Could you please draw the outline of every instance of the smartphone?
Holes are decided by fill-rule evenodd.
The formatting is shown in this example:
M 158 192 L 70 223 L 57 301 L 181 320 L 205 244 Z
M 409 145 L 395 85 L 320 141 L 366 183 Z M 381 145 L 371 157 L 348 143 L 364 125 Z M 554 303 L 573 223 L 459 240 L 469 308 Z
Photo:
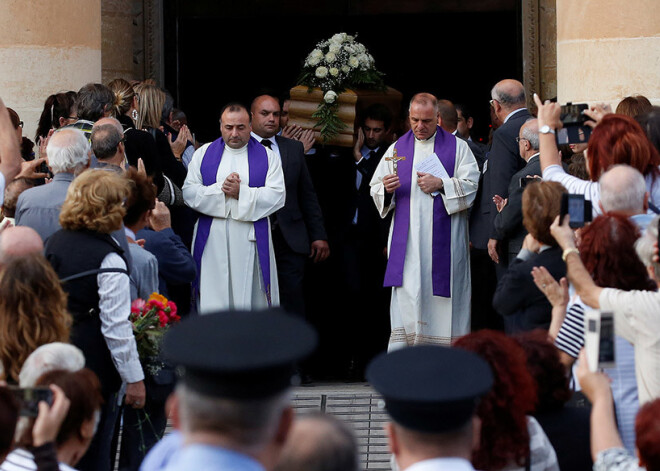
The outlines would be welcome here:
M 569 226 L 572 228 L 577 228 L 582 227 L 587 223 L 592 221 L 592 208 L 591 201 L 585 199 L 583 194 L 570 194 L 564 193 L 562 197 L 560 213 L 560 224 L 563 223 L 563 219 L 566 214 L 570 215 Z
M 614 317 L 612 312 L 601 312 L 599 338 L 598 368 L 612 368 L 616 366 L 615 343 Z
M 604 368 L 613 368 L 616 364 L 614 322 L 613 313 L 606 311 L 590 310 L 585 313 L 585 347 L 587 356 L 587 360 L 590 371 L 594 372 Z
M 520 188 L 525 188 L 528 184 L 533 183 L 539 181 L 541 181 L 541 179 L 535 177 L 529 176 L 525 176 L 527 177 L 521 177 L 520 180 Z
M 591 118 L 584 114 L 584 110 L 588 110 L 588 104 L 574 104 L 570 103 L 561 106 L 560 118 L 563 126 L 556 134 L 557 145 L 568 144 L 576 144 L 587 143 L 591 134 L 591 128 L 584 123 Z
M 52 405 L 53 399 L 52 391 L 47 387 L 40 387 L 22 388 L 15 386 L 9 386 L 11 391 L 19 405 L 20 409 L 20 416 L 35 417 L 38 415 L 38 406 L 39 402 L 44 401 L 50 406 Z

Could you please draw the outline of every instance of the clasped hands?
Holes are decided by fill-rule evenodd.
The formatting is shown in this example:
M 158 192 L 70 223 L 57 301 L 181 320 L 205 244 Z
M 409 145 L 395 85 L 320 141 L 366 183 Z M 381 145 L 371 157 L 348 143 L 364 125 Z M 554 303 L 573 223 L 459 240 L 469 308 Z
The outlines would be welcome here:
M 226 178 L 222 185 L 221 189 L 225 193 L 227 197 L 238 199 L 239 197 L 241 179 L 238 173 L 233 172 Z
M 428 194 L 439 191 L 443 188 L 443 180 L 428 173 L 421 172 L 417 172 L 417 184 L 423 192 Z M 383 183 L 386 193 L 394 193 L 395 190 L 401 186 L 398 174 L 391 174 L 385 176 L 383 179 Z

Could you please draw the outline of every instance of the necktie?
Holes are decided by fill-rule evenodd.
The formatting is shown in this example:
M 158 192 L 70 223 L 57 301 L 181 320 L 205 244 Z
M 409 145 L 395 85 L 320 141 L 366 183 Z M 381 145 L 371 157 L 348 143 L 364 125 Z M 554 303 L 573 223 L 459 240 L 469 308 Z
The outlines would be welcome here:
M 261 142 L 261 144 L 268 148 L 272 150 L 271 144 L 272 145 L 271 141 L 268 139 L 262 139 Z

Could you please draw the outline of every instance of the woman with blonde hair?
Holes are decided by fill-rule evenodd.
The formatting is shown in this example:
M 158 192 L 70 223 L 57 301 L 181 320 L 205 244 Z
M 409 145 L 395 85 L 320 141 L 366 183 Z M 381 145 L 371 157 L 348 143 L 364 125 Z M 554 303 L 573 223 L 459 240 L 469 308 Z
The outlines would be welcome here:
M 124 203 L 129 193 L 129 181 L 116 173 L 102 170 L 87 170 L 71 182 L 60 215 L 61 230 L 52 235 L 45 243 L 46 257 L 62 281 L 64 289 L 68 294 L 68 308 L 74 318 L 70 341 L 84 352 L 86 359 L 86 366 L 98 375 L 105 405 L 102 412 L 98 432 L 89 450 L 79 465 L 79 469 L 106 471 L 110 470 L 111 444 L 118 412 L 116 395 L 125 384 L 125 403 L 135 408 L 143 408 L 145 399 L 144 376 L 139 360 L 131 324 L 128 319 L 131 301 L 127 261 L 119 244 L 110 234 L 120 228 L 126 211 Z
M 54 342 L 68 342 L 71 323 L 71 317 L 67 311 L 67 300 L 56 273 L 41 253 L 16 257 L 7 262 L 0 276 L 0 363 L 4 370 L 4 379 L 11 383 L 18 383 L 20 370 L 24 362 L 31 353 L 40 346 Z
M 181 160 L 176 157 L 173 152 L 171 147 L 170 140 L 160 129 L 162 112 L 165 101 L 165 93 L 158 86 L 142 83 L 135 86 L 134 89 L 139 98 L 136 123 L 136 127 L 149 132 L 154 138 L 158 152 L 161 167 L 164 175 L 170 179 L 172 183 L 180 189 L 183 185 L 186 175 L 186 169 Z
M 124 79 L 119 78 L 110 82 L 108 86 L 115 96 L 115 101 L 112 108 L 113 117 L 119 120 L 124 130 L 126 156 L 130 166 L 137 167 L 139 157 L 143 160 L 147 174 L 153 178 L 159 192 L 163 189 L 164 184 L 159 156 L 155 141 L 149 134 L 137 126 L 139 101 L 139 96 L 134 90 L 130 83 Z

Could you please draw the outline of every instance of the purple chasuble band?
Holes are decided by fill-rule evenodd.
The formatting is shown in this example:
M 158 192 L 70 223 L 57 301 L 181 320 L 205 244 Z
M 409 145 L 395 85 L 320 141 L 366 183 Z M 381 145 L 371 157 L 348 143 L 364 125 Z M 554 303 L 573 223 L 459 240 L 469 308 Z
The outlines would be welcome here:
M 254 222 L 258 258 L 268 304 L 271 305 L 271 298 L 269 241 L 268 218 L 265 217 Z M 249 187 L 264 187 L 268 169 L 268 157 L 264 146 L 251 137 L 247 147 L 249 171 Z M 224 140 L 220 137 L 209 146 L 202 160 L 200 170 L 203 186 L 209 186 L 217 183 L 217 173 L 225 148 Z M 210 234 L 213 217 L 201 214 L 198 220 L 196 236 L 194 241 L 193 256 L 197 266 L 198 275 L 194 284 L 194 289 L 199 290 L 201 283 L 201 263 L 204 250 Z
M 398 155 L 406 158 L 399 161 L 397 170 L 401 185 L 395 192 L 396 203 L 389 257 L 384 282 L 384 287 L 400 287 L 403 283 L 403 274 L 410 223 L 410 195 L 412 180 L 415 140 L 413 132 L 409 131 L 394 144 Z M 439 194 L 433 201 L 432 267 L 433 296 L 451 297 L 451 216 L 447 213 L 442 198 Z M 437 126 L 434 144 L 434 151 L 442 163 L 451 178 L 454 174 L 456 151 L 456 138 Z

